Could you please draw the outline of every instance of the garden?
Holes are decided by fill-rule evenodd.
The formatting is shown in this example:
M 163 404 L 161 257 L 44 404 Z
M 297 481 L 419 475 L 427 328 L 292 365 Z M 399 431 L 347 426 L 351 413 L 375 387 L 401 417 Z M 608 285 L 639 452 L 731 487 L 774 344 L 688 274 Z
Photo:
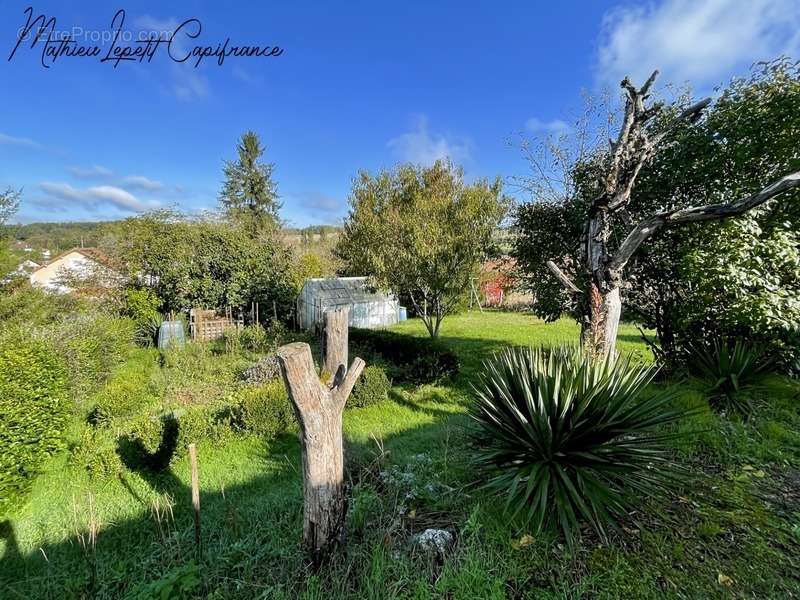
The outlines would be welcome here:
M 93 277 L 65 280 L 69 293 L 51 294 L 20 279 L 4 281 L 0 295 L 0 584 L 3 598 L 599 598 L 795 597 L 800 595 L 800 245 L 798 241 L 799 65 L 780 59 L 729 85 L 715 101 L 683 98 L 668 106 L 650 98 L 656 72 L 638 88 L 625 78 L 619 132 L 611 144 L 577 156 L 552 137 L 528 154 L 535 176 L 524 179 L 535 200 L 514 205 L 504 194 L 501 178 L 469 180 L 451 160 L 360 173 L 353 179 L 349 213 L 334 242 L 322 248 L 294 247 L 282 236 L 276 188 L 257 134 L 246 132 L 225 172 L 220 213 L 212 220 L 161 210 L 102 225 L 99 240 L 123 282 L 110 286 Z M 347 328 L 348 308 L 328 306 L 308 331 L 296 327 L 295 298 L 306 278 L 362 275 L 407 306 L 412 317 L 380 330 Z M 506 279 L 533 299 L 523 310 L 484 309 L 476 289 L 480 268 L 499 255 L 515 266 Z M 227 314 L 219 338 L 166 342 L 161 335 L 175 327 L 191 331 L 188 319 L 200 307 L 216 307 Z M 541 160 L 550 154 L 567 166 L 563 186 L 555 186 Z M 15 210 L 20 194 L 1 195 L 4 219 Z

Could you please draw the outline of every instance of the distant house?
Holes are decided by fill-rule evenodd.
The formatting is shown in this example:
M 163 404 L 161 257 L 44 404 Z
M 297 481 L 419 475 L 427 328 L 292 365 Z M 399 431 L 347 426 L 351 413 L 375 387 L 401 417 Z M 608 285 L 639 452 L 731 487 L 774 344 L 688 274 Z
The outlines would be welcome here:
M 40 268 L 41 264 L 29 259 L 25 259 L 17 268 L 17 272 L 25 272 L 29 273 L 36 269 Z
M 480 288 L 484 306 L 493 307 L 501 307 L 509 309 L 516 309 L 533 305 L 534 299 L 531 293 L 520 288 L 516 273 L 516 260 L 509 256 L 502 256 L 495 259 L 485 261 L 481 266 Z
M 106 255 L 96 248 L 75 248 L 58 255 L 44 265 L 34 270 L 30 275 L 31 284 L 53 293 L 68 293 L 74 291 L 72 286 L 80 282 L 91 288 L 110 288 L 116 286 L 124 279 L 120 271 Z
M 21 278 L 28 278 L 31 272 L 40 267 L 39 264 L 29 259 L 26 259 L 17 266 L 17 268 L 0 281 L 0 284 L 4 285 Z
M 315 278 L 306 281 L 297 299 L 297 319 L 299 328 L 309 330 L 322 325 L 324 310 L 349 307 L 349 323 L 350 327 L 369 328 L 384 327 L 398 322 L 400 309 L 398 302 L 393 295 L 376 290 L 370 286 L 366 277 L 343 277 L 339 278 Z

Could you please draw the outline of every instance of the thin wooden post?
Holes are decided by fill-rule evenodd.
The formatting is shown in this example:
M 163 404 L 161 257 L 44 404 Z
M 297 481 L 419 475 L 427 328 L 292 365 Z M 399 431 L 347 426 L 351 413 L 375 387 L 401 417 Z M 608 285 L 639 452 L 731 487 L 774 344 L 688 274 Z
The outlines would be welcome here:
M 315 565 L 319 565 L 326 557 L 331 547 L 343 539 L 347 506 L 344 487 L 344 465 L 342 431 L 342 414 L 346 401 L 365 365 L 363 360 L 356 358 L 343 378 L 330 387 L 321 383 L 315 369 L 310 346 L 305 343 L 296 342 L 280 347 L 277 354 L 286 388 L 299 423 L 302 454 L 304 501 L 303 538 L 306 546 L 311 553 Z
M 200 499 L 199 476 L 196 446 L 194 442 L 188 445 L 188 451 L 189 455 L 191 472 L 191 493 L 194 512 L 194 530 L 196 547 L 198 556 L 201 554 L 201 532 L 200 509 Z

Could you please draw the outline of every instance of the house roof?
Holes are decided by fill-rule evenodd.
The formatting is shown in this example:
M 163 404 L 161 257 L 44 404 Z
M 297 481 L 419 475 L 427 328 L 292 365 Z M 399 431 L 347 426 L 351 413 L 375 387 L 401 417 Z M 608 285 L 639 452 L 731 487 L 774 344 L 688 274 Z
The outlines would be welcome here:
M 300 295 L 309 298 L 313 297 L 358 302 L 392 299 L 391 295 L 370 286 L 368 277 L 336 277 L 334 278 L 314 278 L 306 280 Z
M 52 264 L 64 257 L 72 253 L 76 252 L 97 263 L 109 269 L 117 271 L 121 271 L 121 266 L 98 248 L 90 247 L 79 248 L 75 247 L 59 254 L 40 267 L 40 269 Z

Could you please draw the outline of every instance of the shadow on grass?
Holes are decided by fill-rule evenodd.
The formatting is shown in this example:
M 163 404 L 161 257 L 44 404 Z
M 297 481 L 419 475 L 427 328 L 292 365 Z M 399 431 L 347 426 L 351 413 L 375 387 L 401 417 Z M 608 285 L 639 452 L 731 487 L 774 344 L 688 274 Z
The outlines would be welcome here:
M 92 557 L 76 541 L 76 532 L 57 542 L 48 542 L 36 550 L 20 553 L 12 521 L 0 522 L 0 539 L 5 540 L 5 551 L 0 562 L 0 589 L 7 590 L 3 598 L 57 597 L 62 598 L 91 596 L 122 597 L 196 559 L 197 553 L 193 539 L 193 514 L 190 489 L 174 472 L 169 463 L 177 448 L 179 421 L 167 421 L 157 451 L 149 452 L 139 440 L 121 439 L 116 450 L 129 472 L 118 477 L 119 484 L 141 508 L 139 516 L 101 524 Z M 252 460 L 264 459 L 270 465 L 265 474 L 238 485 L 203 492 L 203 464 L 214 447 L 203 445 L 200 460 L 202 540 L 201 570 L 214 573 L 205 583 L 216 586 L 219 578 L 238 577 L 243 581 L 271 581 L 283 589 L 301 585 L 309 572 L 306 557 L 299 547 L 302 528 L 302 486 L 299 442 L 296 435 L 286 433 L 256 449 Z M 429 415 L 433 422 L 404 430 L 380 440 L 394 464 L 412 453 L 428 452 L 450 436 L 455 415 L 434 405 L 455 402 L 446 392 L 431 386 L 421 401 L 394 389 L 390 398 L 400 406 Z M 508 345 L 501 340 L 446 337 L 441 339 L 458 355 L 463 368 L 448 385 L 457 393 L 468 393 L 468 383 L 486 357 Z M 350 475 L 377 454 L 375 443 L 345 439 L 347 470 Z M 168 498 L 171 505 L 169 516 L 155 506 L 151 494 L 146 497 L 130 483 L 135 472 L 156 495 Z M 64 524 L 63 531 L 86 531 L 87 523 Z M 360 575 L 348 569 L 348 578 Z
M 30 598 L 127 597 L 147 583 L 160 579 L 198 559 L 193 537 L 193 514 L 190 488 L 169 467 L 159 470 L 148 468 L 165 458 L 162 452 L 175 445 L 168 438 L 178 432 L 170 430 L 157 451 L 151 453 L 129 441 L 122 442 L 120 452 L 129 468 L 145 481 L 153 492 L 171 503 L 170 516 L 166 516 L 162 506 L 160 514 L 153 500 L 136 491 L 125 474 L 118 478 L 120 484 L 140 507 L 139 516 L 101 524 L 94 551 L 88 553 L 78 541 L 78 530 L 85 534 L 90 525 L 85 519 L 86 497 L 77 499 L 82 516 L 76 528 L 74 523 L 61 523 L 64 531 L 76 531 L 58 542 L 48 542 L 33 551 L 20 552 L 13 521 L 0 522 L 0 537 L 6 544 L 0 564 L 0 598 Z M 238 573 L 247 568 L 246 581 L 271 581 L 280 587 L 302 585 L 311 572 L 305 554 L 300 547 L 302 528 L 302 486 L 299 442 L 296 435 L 284 434 L 255 450 L 255 460 L 266 456 L 274 469 L 243 484 L 203 492 L 203 460 L 213 448 L 202 446 L 200 461 L 202 541 L 202 555 L 197 564 L 200 570 L 214 575 L 205 577 L 209 594 L 229 573 Z M 394 461 L 407 454 L 410 445 L 418 452 L 429 451 L 431 442 L 442 435 L 442 422 L 452 415 L 444 411 L 428 411 L 437 422 L 406 430 L 382 440 Z M 357 442 L 345 439 L 347 471 L 350 476 L 376 455 L 374 442 Z M 357 571 L 348 577 L 359 577 Z

